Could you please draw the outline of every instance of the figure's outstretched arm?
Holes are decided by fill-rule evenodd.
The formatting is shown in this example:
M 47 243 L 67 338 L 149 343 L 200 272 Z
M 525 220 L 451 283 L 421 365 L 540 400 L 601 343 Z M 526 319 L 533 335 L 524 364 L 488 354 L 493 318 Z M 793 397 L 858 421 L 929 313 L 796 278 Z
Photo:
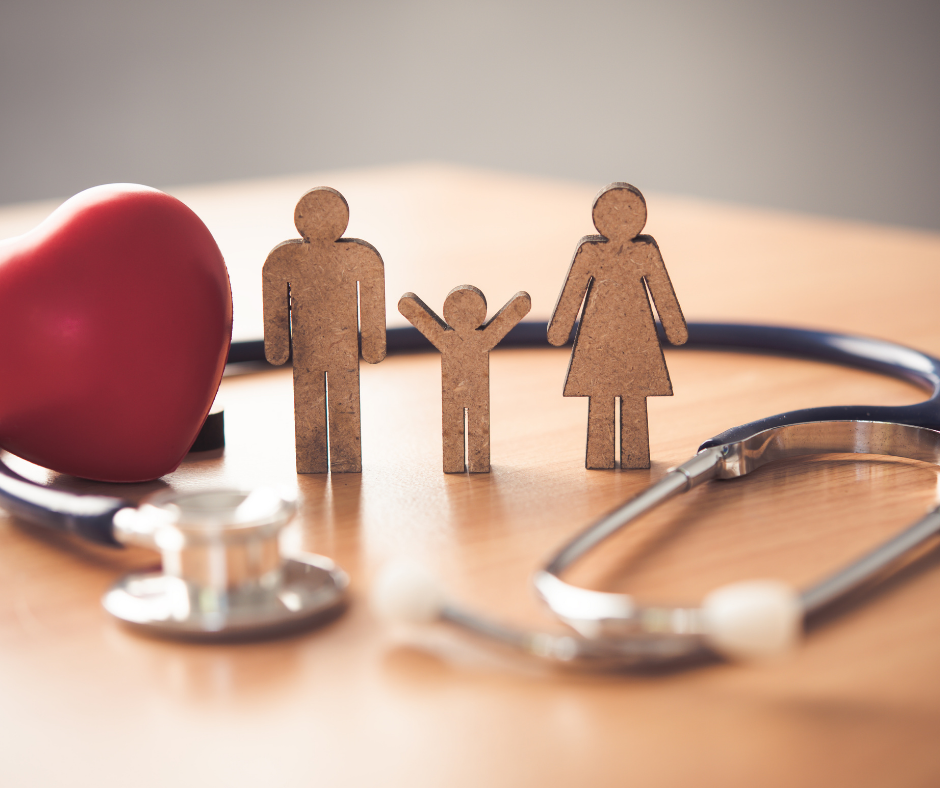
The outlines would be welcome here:
M 355 260 L 355 270 L 359 285 L 359 300 L 361 347 L 362 358 L 369 363 L 378 363 L 386 357 L 386 324 L 384 264 L 378 251 L 368 243 L 357 239 L 342 239 L 348 242 L 347 248 Z
M 653 239 L 649 237 L 649 263 L 645 278 L 648 287 L 665 332 L 667 340 L 674 345 L 682 345 L 688 340 L 688 332 L 686 322 L 677 299 L 658 247 Z
M 292 246 L 300 241 L 287 241 L 275 247 L 268 256 L 263 266 L 262 274 L 263 294 L 263 314 L 265 355 L 270 364 L 279 365 L 286 363 L 290 353 L 290 308 L 289 281 Z
M 494 348 L 505 336 L 531 309 L 531 299 L 528 293 L 524 291 L 518 291 L 482 328 L 485 338 L 485 344 L 488 350 Z
M 443 352 L 444 348 L 442 340 L 447 329 L 446 325 L 415 293 L 407 292 L 399 299 L 398 308 L 401 314 L 407 319 L 439 350 Z
M 548 325 L 548 340 L 551 345 L 561 346 L 568 340 L 591 280 L 591 256 L 597 243 L 602 242 L 602 238 L 595 236 L 588 236 L 582 239 L 574 255 L 566 278 Z

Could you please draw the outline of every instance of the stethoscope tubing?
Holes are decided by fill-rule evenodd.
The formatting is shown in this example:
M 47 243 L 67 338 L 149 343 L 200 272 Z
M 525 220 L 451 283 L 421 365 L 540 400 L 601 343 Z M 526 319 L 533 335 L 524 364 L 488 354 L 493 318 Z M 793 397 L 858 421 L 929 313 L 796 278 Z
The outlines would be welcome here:
M 928 399 L 912 405 L 899 406 L 853 405 L 807 408 L 774 415 L 734 427 L 704 442 L 699 449 L 737 441 L 750 435 L 787 424 L 827 421 L 881 421 L 940 430 L 940 360 L 923 352 L 881 339 L 794 327 L 736 323 L 691 322 L 688 326 L 688 342 L 674 349 L 718 350 L 778 355 L 839 365 L 876 373 L 909 382 L 931 392 Z M 500 348 L 550 348 L 547 338 L 547 322 L 525 321 L 516 325 L 500 343 Z M 391 355 L 434 350 L 433 346 L 415 327 L 391 327 L 387 331 L 387 353 Z M 228 363 L 265 362 L 263 340 L 232 342 Z M 669 347 L 661 326 L 658 322 L 656 326 L 661 345 Z M 576 324 L 568 341 L 575 341 L 578 328 Z
M 926 389 L 935 395 L 930 401 L 940 398 L 940 360 L 920 351 L 888 341 L 862 336 L 784 326 L 740 323 L 690 322 L 688 326 L 688 341 L 682 346 L 669 346 L 660 323 L 655 324 L 660 344 L 671 349 L 709 349 L 779 355 L 836 364 L 869 371 L 904 380 Z M 547 323 L 540 321 L 523 321 L 516 325 L 499 344 L 499 348 L 551 348 L 547 340 Z M 387 328 L 387 354 L 392 355 L 435 350 L 432 344 L 413 326 Z M 263 340 L 232 341 L 227 364 L 266 362 Z M 570 343 L 577 336 L 577 323 L 569 339 Z M 940 412 L 933 420 L 934 425 L 940 425 Z M 912 426 L 929 426 L 912 422 Z M 919 406 L 900 406 L 911 409 Z
M 940 429 L 940 360 L 919 351 L 883 340 L 789 327 L 730 323 L 693 322 L 688 324 L 689 337 L 684 349 L 709 349 L 776 354 L 837 364 L 878 373 L 913 383 L 929 391 L 931 396 L 923 402 L 906 406 L 836 406 L 804 409 L 775 415 L 732 428 L 705 442 L 701 448 L 731 442 L 766 429 L 793 423 L 846 420 L 881 421 Z M 113 496 L 78 495 L 31 483 L 0 462 L 0 504 L 17 517 L 52 529 L 71 532 L 96 543 L 118 546 L 111 527 L 115 512 L 134 504 Z M 546 322 L 524 321 L 514 327 L 499 345 L 504 348 L 549 348 Z M 434 348 L 416 328 L 408 326 L 388 328 L 387 333 L 387 351 L 389 355 L 429 351 Z M 228 364 L 265 362 L 263 340 L 233 341 L 228 357 Z M 661 326 L 657 325 L 661 343 L 666 344 Z M 572 341 L 576 337 L 577 325 L 572 332 Z

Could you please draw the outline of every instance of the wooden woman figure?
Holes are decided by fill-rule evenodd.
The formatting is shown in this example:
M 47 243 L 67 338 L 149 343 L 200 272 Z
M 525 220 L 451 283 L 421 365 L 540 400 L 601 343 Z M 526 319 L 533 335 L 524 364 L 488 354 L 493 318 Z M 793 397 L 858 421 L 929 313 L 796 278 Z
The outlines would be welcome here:
M 362 240 L 342 237 L 349 221 L 349 208 L 341 193 L 328 187 L 318 187 L 306 193 L 295 206 L 295 225 L 302 238 L 285 241 L 272 250 L 263 266 L 264 337 L 266 358 L 274 365 L 284 364 L 293 353 L 296 465 L 297 473 L 361 472 L 359 352 L 368 363 L 378 363 L 386 356 L 384 265 L 377 249 Z
M 465 411 L 466 415 L 466 451 L 470 473 L 489 473 L 490 467 L 489 352 L 531 309 L 531 300 L 527 293 L 520 291 L 489 321 L 484 324 L 487 308 L 485 297 L 479 289 L 470 285 L 462 285 L 451 290 L 445 300 L 443 310 L 446 324 L 415 293 L 405 293 L 399 301 L 399 310 L 441 353 L 442 377 L 442 413 L 443 469 L 445 473 L 463 473 L 465 469 Z
M 656 333 L 649 297 L 653 300 L 669 341 L 676 346 L 687 342 L 687 327 L 657 244 L 651 236 L 640 235 L 647 218 L 646 203 L 640 191 L 627 183 L 613 183 L 599 193 L 593 204 L 593 222 L 600 235 L 583 237 L 576 251 L 548 327 L 548 342 L 557 346 L 566 342 L 584 302 L 564 389 L 564 396 L 589 396 L 586 467 L 590 469 L 610 469 L 615 465 L 615 399 L 620 397 L 620 468 L 650 468 L 646 397 L 673 395 L 672 386 Z

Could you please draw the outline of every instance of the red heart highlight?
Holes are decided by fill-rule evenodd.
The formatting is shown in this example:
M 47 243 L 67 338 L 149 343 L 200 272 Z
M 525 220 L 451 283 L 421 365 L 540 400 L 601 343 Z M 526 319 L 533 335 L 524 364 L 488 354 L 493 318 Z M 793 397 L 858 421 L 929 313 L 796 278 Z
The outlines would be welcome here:
M 221 379 L 231 337 L 232 302 L 225 262 L 209 230 L 187 206 L 169 195 L 142 185 L 117 184 L 91 188 L 69 199 L 31 232 L 0 243 L 0 448 L 52 470 L 101 481 L 135 482 L 154 479 L 175 469 L 186 454 L 207 415 Z

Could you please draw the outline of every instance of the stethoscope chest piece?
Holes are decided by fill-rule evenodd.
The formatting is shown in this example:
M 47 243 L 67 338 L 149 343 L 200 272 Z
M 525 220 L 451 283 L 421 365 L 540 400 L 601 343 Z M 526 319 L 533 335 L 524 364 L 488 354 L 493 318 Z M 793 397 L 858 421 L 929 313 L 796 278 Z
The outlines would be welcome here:
M 163 571 L 128 575 L 115 584 L 101 600 L 106 610 L 122 622 L 160 635 L 190 639 L 220 639 L 269 636 L 330 620 L 343 610 L 348 579 L 345 573 L 323 556 L 302 554 L 285 558 L 280 551 L 279 535 L 295 513 L 295 502 L 268 488 L 253 491 L 229 490 L 161 493 L 137 509 L 125 508 L 114 516 L 114 534 L 119 541 L 158 550 L 163 557 Z

